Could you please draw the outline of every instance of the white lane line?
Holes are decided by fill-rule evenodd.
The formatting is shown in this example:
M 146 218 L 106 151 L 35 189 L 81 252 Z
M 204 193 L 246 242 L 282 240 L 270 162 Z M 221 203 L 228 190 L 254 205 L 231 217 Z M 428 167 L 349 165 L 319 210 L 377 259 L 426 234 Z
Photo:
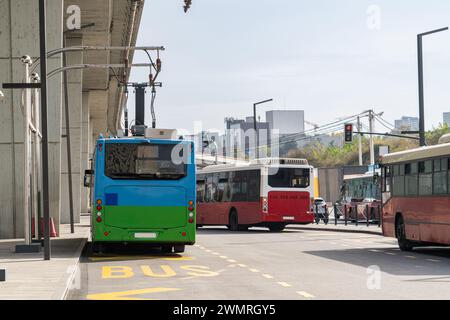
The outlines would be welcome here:
M 257 269 L 253 269 L 252 268 L 248 269 L 248 270 L 254 273 L 256 273 L 261 272 Z
M 238 264 L 239 267 L 245 268 L 248 267 L 244 264 Z
M 220 256 L 220 258 L 224 259 L 228 259 L 228 257 L 226 256 Z
M 314 298 L 315 296 L 307 292 L 303 291 L 297 291 L 297 295 L 298 294 L 306 298 Z
M 416 259 L 416 257 L 414 256 L 408 255 L 403 256 L 406 258 L 412 259 Z
M 385 252 L 386 255 L 390 255 L 394 256 L 397 254 L 395 253 L 389 252 Z
M 211 252 L 211 254 L 216 255 L 221 255 L 219 253 L 215 252 Z
M 232 259 L 227 259 L 228 262 L 233 263 L 237 263 L 237 261 Z
M 262 274 L 262 276 L 268 279 L 273 279 L 274 277 L 268 274 Z
M 292 285 L 288 283 L 284 282 L 277 282 L 278 284 L 284 287 L 291 287 Z
M 441 262 L 441 260 L 435 259 L 426 259 L 427 261 L 434 262 Z
M 368 251 L 375 252 L 380 252 L 380 250 L 375 249 L 371 249 Z
M 210 253 L 212 252 L 212 251 L 208 249 L 206 250 L 204 251 Z

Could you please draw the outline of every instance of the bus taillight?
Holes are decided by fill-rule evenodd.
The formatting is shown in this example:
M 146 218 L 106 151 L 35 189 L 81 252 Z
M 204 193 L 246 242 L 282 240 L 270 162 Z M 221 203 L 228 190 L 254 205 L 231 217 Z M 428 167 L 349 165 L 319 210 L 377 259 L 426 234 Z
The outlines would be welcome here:
M 192 200 L 188 202 L 189 208 L 188 206 L 188 210 L 191 212 L 194 211 L 193 201 Z
M 97 208 L 98 211 L 101 211 L 102 210 L 102 206 L 100 205 L 98 205 Z
M 268 201 L 266 197 L 263 197 L 262 200 L 262 209 L 263 213 L 268 213 Z
M 189 213 L 189 217 L 188 221 L 189 223 L 193 223 L 194 221 L 193 216 L 194 218 L 194 213 L 192 212 Z
M 96 220 L 98 223 L 102 222 L 102 219 L 99 215 Z
M 97 202 L 98 205 L 101 205 L 102 204 L 102 200 L 100 199 L 98 199 Z

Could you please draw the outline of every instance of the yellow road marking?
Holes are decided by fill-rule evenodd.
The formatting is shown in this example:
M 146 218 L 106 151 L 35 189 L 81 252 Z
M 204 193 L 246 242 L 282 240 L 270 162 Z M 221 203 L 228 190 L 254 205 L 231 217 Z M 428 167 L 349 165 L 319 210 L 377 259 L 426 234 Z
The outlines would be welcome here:
M 262 276 L 268 279 L 273 279 L 274 277 L 268 274 L 262 274 Z
M 132 296 L 140 295 L 144 294 L 164 292 L 177 291 L 182 290 L 177 288 L 148 288 L 146 289 L 132 290 L 115 292 L 105 293 L 93 294 L 87 295 L 87 299 L 94 300 L 156 300 L 154 299 L 145 298 L 129 297 Z
M 307 292 L 303 291 L 297 291 L 297 295 L 298 294 L 306 298 L 314 298 L 315 296 Z
M 284 287 L 291 287 L 292 285 L 288 283 L 284 282 L 277 282 L 278 284 Z
M 156 259 L 167 261 L 187 261 L 196 259 L 194 257 L 184 256 L 111 256 L 109 257 L 90 257 L 89 260 L 94 261 L 110 261 L 143 260 L 158 260 Z

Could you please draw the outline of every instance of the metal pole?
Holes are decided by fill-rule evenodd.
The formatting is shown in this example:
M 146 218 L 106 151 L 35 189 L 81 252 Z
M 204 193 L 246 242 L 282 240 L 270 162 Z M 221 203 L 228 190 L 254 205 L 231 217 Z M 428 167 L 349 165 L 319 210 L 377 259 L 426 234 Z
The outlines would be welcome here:
M 374 146 L 374 142 L 373 135 L 370 135 L 369 141 L 370 145 L 370 165 L 374 165 L 375 163 Z M 373 110 L 369 110 L 369 130 L 370 132 L 374 132 L 374 117 Z
M 369 226 L 369 206 L 370 205 L 366 204 L 366 222 L 368 228 Z
M 334 224 L 337 225 L 337 205 L 335 202 L 334 207 L 334 217 L 335 221 Z
M 68 182 L 69 202 L 70 224 L 70 229 L 72 234 L 75 232 L 74 227 L 74 218 L 73 197 L 72 174 L 71 144 L 70 121 L 69 107 L 68 90 L 68 80 L 67 73 L 66 69 L 63 73 L 64 83 L 64 93 L 65 115 L 66 137 L 67 160 L 68 170 Z M 67 57 L 65 51 L 62 56 L 63 62 L 63 68 L 67 67 Z M 66 47 L 66 40 L 63 34 L 63 46 Z
M 44 260 L 50 260 L 51 254 L 50 231 L 49 184 L 49 167 L 48 160 L 49 162 L 48 143 L 48 121 L 47 98 L 47 69 L 46 46 L 46 0 L 39 0 L 39 23 L 40 39 L 41 83 L 41 101 L 42 123 L 42 144 L 43 180 L 43 199 L 44 233 Z
M 423 60 L 422 39 L 422 35 L 418 35 L 417 38 L 418 61 L 418 83 L 419 89 L 418 87 L 419 93 L 419 140 L 420 146 L 425 146 L 424 113 L 424 100 L 423 77 Z
M 257 106 L 256 102 L 253 106 L 253 120 L 254 124 L 255 140 L 256 145 L 255 154 L 255 158 L 258 158 L 259 154 L 258 150 L 259 146 L 259 139 L 257 130 L 256 115 L 256 104 Z
M 425 130 L 424 107 L 424 90 L 423 85 L 424 87 L 423 68 L 423 51 L 422 40 L 423 36 L 439 32 L 448 30 L 448 27 L 442 28 L 423 33 L 417 35 L 417 40 L 418 62 L 418 80 L 419 102 L 419 138 L 420 146 L 426 146 L 425 135 Z
M 31 102 L 30 89 L 25 89 L 25 99 L 23 107 L 24 131 L 24 165 L 23 188 L 23 199 L 24 221 L 24 233 L 25 245 L 31 245 L 31 241 L 30 208 L 29 204 L 30 194 L 30 136 L 29 132 L 30 128 L 29 126 L 30 120 L 30 109 L 29 107 Z M 29 73 L 30 67 L 30 63 L 26 62 L 25 65 L 25 82 L 28 83 L 30 82 L 30 77 Z
M 345 225 L 346 227 L 348 223 L 347 210 L 347 206 L 345 203 L 344 208 L 344 219 Z
M 359 165 L 361 166 L 363 165 L 362 148 L 362 136 L 360 133 L 358 136 L 358 140 L 359 158 Z M 357 119 L 357 123 L 358 131 L 361 131 L 361 127 L 360 116 L 358 116 Z

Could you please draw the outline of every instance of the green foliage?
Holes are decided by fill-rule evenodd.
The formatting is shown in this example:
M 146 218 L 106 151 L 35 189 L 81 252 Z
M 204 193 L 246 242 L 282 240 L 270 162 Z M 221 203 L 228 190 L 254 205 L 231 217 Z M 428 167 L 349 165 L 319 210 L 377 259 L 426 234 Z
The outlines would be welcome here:
M 302 148 L 291 149 L 288 153 L 288 157 L 299 158 L 306 158 L 314 167 L 331 167 L 349 165 L 359 165 L 358 146 L 358 139 L 356 136 L 353 143 L 337 146 L 333 145 L 327 146 L 317 143 L 313 143 Z M 375 151 L 375 157 L 378 158 L 378 152 L 379 146 L 389 146 L 390 152 L 396 152 L 416 148 L 419 146 L 418 141 L 410 139 L 390 137 L 378 137 L 374 139 Z M 437 128 L 434 128 L 430 131 L 426 132 L 426 137 L 427 145 L 432 145 L 437 144 L 440 137 L 445 134 L 450 132 L 449 126 L 440 124 Z M 369 149 L 369 140 L 364 136 L 362 145 L 363 163 L 367 164 L 370 158 Z

